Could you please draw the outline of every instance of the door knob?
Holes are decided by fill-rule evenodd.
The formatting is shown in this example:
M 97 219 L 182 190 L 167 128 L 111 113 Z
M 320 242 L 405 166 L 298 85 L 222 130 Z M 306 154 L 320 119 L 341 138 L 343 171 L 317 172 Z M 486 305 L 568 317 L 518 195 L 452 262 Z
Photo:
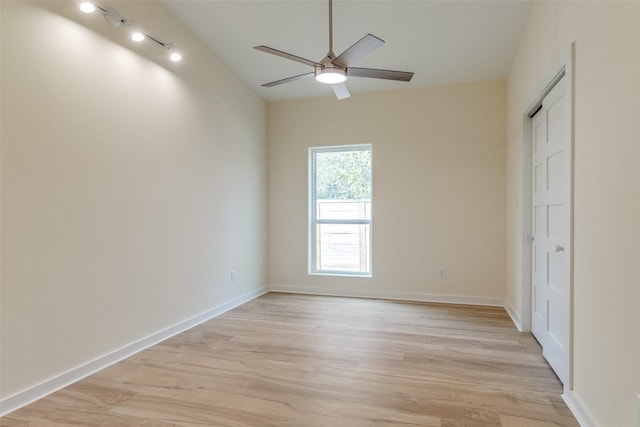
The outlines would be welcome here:
M 555 247 L 555 251 L 556 253 L 560 252 L 564 252 L 564 246 L 560 245 L 556 245 Z

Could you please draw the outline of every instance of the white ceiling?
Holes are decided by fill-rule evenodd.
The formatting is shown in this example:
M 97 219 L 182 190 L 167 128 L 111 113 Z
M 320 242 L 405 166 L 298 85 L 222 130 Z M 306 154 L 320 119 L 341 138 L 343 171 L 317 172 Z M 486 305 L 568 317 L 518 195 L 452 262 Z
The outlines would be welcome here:
M 411 83 L 352 77 L 347 83 L 353 97 L 362 92 L 388 90 L 499 79 L 506 77 L 530 6 L 530 0 L 334 0 L 333 11 L 334 53 L 338 55 L 369 32 L 387 43 L 358 62 L 355 66 L 415 72 Z M 213 52 L 266 100 L 272 101 L 334 95 L 331 88 L 312 79 L 305 79 L 269 88 L 259 86 L 264 83 L 312 71 L 312 67 L 252 49 L 256 46 L 264 45 L 315 61 L 320 61 L 328 53 L 328 0 L 163 0 L 170 11 L 208 45 Z

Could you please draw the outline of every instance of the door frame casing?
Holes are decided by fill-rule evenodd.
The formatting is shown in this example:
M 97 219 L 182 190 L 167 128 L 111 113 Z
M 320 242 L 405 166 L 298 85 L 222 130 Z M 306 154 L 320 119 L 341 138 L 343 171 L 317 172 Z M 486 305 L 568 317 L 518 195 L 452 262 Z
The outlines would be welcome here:
M 521 222 L 522 226 L 520 235 L 522 259 L 521 296 L 520 331 L 525 332 L 531 332 L 532 319 L 532 243 L 526 237 L 533 232 L 532 221 L 532 119 L 534 114 L 541 106 L 544 98 L 564 76 L 569 97 L 570 143 L 570 185 L 569 208 L 570 221 L 569 230 L 569 276 L 570 302 L 569 365 L 569 384 L 563 385 L 573 390 L 573 285 L 574 235 L 573 230 L 574 224 L 574 102 L 575 72 L 574 68 L 575 58 L 575 42 L 573 42 L 561 57 L 560 61 L 539 87 L 528 106 L 524 109 L 523 118 L 523 138 L 522 155 Z

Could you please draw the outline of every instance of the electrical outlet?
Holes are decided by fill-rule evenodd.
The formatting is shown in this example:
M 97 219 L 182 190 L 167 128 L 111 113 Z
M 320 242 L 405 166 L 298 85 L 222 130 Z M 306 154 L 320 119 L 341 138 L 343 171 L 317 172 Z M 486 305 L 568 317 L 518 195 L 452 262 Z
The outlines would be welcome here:
M 444 280 L 446 277 L 446 269 L 443 268 L 439 268 L 437 271 L 436 276 L 439 280 L 440 279 Z
M 232 270 L 231 269 L 230 280 L 232 284 L 236 284 L 238 280 L 238 277 L 237 270 Z

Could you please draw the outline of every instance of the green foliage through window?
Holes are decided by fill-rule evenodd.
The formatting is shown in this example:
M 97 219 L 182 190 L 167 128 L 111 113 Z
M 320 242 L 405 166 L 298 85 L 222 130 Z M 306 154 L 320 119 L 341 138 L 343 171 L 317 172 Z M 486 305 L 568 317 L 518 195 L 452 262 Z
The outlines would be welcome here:
M 316 179 L 317 199 L 350 200 L 365 200 L 371 198 L 371 149 L 360 149 L 359 150 L 337 151 L 320 152 L 316 154 Z

